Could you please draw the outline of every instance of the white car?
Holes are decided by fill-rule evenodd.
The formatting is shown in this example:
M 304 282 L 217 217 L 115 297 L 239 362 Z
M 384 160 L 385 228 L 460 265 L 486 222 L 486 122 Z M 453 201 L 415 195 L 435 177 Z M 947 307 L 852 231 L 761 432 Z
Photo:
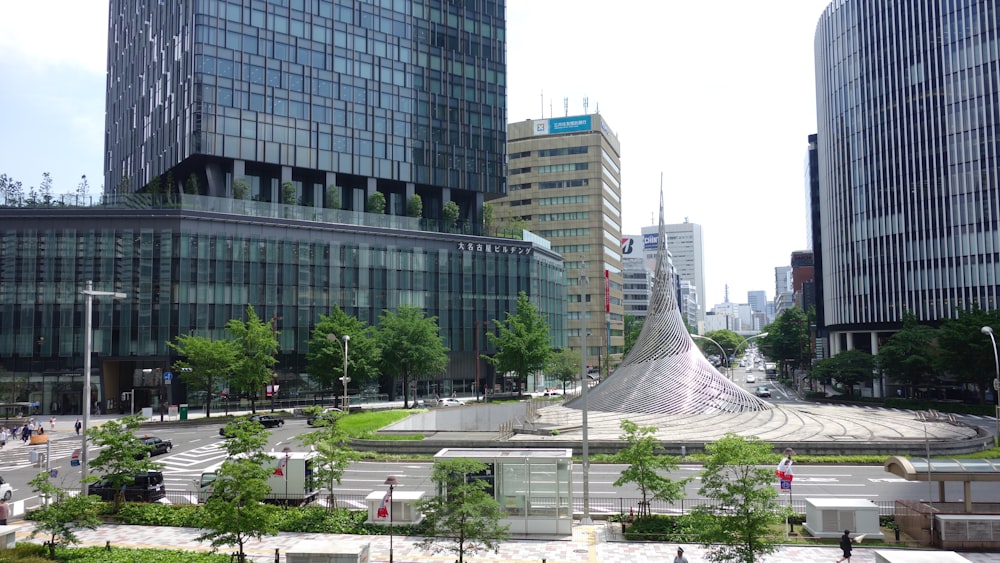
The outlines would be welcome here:
M 5 501 L 9 501 L 12 497 L 12 486 L 8 483 L 0 476 L 0 495 Z
M 454 398 L 445 398 L 437 400 L 437 406 L 445 407 L 452 406 L 462 406 L 466 404 L 462 401 Z
M 755 383 L 756 381 L 756 377 L 752 373 L 748 373 L 746 376 L 745 381 L 747 383 Z

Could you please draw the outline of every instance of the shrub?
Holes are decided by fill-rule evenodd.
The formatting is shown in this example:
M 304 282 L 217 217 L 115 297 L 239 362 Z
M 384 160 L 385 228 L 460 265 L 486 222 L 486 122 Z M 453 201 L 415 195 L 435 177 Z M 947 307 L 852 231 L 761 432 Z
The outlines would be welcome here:
M 628 540 L 690 543 L 695 541 L 693 526 L 693 519 L 688 515 L 673 516 L 651 515 L 638 518 L 633 523 L 626 524 L 624 537 Z
M 62 562 L 71 563 L 77 562 L 82 563 L 228 563 L 230 559 L 229 555 L 217 553 L 160 549 L 140 549 L 118 548 L 112 547 L 111 551 L 99 546 L 83 548 L 64 548 L 57 551 L 57 560 Z

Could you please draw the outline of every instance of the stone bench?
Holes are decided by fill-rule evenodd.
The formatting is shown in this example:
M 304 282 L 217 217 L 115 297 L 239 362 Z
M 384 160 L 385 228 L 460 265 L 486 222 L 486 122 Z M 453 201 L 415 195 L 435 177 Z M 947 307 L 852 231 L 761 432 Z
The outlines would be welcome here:
M 13 549 L 16 541 L 16 533 L 22 526 L 5 525 L 0 527 L 0 549 Z

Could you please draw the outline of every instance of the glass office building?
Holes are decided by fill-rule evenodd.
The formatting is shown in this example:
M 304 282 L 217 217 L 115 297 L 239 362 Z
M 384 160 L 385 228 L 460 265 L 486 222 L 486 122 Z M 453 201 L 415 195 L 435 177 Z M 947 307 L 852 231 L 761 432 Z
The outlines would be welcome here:
M 820 17 L 815 37 L 818 121 L 817 152 L 823 312 L 830 339 L 830 354 L 853 348 L 877 353 L 879 341 L 900 327 L 904 313 L 911 311 L 921 322 L 945 319 L 976 304 L 985 309 L 996 309 L 1000 266 L 1000 203 L 997 131 L 1000 126 L 1000 44 L 996 1 L 896 2 L 888 0 L 848 0 L 833 2 Z
M 226 320 L 243 317 L 248 304 L 266 321 L 273 321 L 281 348 L 276 372 L 280 400 L 316 391 L 305 373 L 306 342 L 319 317 L 337 307 L 369 324 L 400 305 L 415 305 L 437 320 L 451 360 L 446 372 L 418 383 L 417 393 L 472 392 L 477 373 L 482 387 L 502 385 L 479 355 L 491 353 L 485 331 L 515 309 L 518 292 L 524 291 L 548 321 L 554 346 L 565 346 L 566 282 L 562 258 L 544 241 L 518 233 L 486 238 L 484 204 L 506 193 L 505 5 L 502 0 L 349 2 L 338 0 L 191 0 L 153 2 L 110 1 L 106 122 L 105 193 L 100 205 L 83 208 L 29 207 L 18 201 L 0 204 L 0 396 L 36 403 L 40 412 L 81 412 L 84 300 L 79 291 L 92 279 L 96 290 L 127 292 L 126 300 L 95 299 L 92 402 L 119 411 L 122 393 L 136 389 L 136 407 L 200 399 L 161 375 L 177 360 L 165 343 L 182 333 L 221 338 Z M 398 382 L 382 380 L 379 393 L 399 394 Z

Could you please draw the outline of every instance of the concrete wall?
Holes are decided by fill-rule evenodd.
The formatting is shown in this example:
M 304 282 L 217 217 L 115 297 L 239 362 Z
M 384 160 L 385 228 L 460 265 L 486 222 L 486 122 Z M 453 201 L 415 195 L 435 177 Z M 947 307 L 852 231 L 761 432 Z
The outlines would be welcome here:
M 445 407 L 433 408 L 424 413 L 412 415 L 382 430 L 387 433 L 402 432 L 491 432 L 498 431 L 501 425 L 514 419 L 526 417 L 528 402 L 515 402 L 517 403 L 479 404 L 456 407 Z

